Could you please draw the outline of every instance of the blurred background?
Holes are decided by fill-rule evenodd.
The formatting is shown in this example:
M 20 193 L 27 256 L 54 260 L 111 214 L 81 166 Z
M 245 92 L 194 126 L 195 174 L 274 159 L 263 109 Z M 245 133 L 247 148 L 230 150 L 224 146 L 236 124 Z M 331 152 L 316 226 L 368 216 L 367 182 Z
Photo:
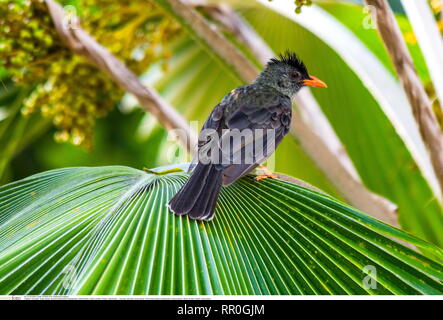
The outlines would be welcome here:
M 378 33 L 369 8 L 361 1 L 341 1 L 229 0 L 223 1 L 186 1 L 203 15 L 261 70 L 260 60 L 235 32 L 235 26 L 224 14 L 232 12 L 264 41 L 275 54 L 289 49 L 295 51 L 306 64 L 310 73 L 327 82 L 328 90 L 311 90 L 320 109 L 314 119 L 324 119 L 334 136 L 323 135 L 326 144 L 339 144 L 333 154 L 343 157 L 349 172 L 370 191 L 385 198 L 396 208 L 403 228 L 436 244 L 443 246 L 443 216 L 437 181 L 408 103 L 383 42 Z M 59 40 L 43 1 L 10 1 L 0 0 L 0 183 L 4 184 L 44 171 L 62 167 L 122 165 L 138 168 L 153 168 L 190 159 L 185 151 L 151 115 L 139 107 L 137 99 L 123 91 L 105 74 L 64 47 Z M 65 9 L 68 18 L 78 16 L 82 27 L 140 77 L 143 83 L 154 88 L 189 121 L 198 121 L 200 127 L 214 106 L 232 89 L 242 84 L 241 80 L 167 12 L 155 1 L 72 0 L 59 2 Z M 347 201 L 338 183 L 314 161 L 295 134 L 287 137 L 275 154 L 275 170 L 304 180 L 337 198 Z M 433 105 L 433 110 L 440 123 L 443 117 L 429 72 L 432 67 L 426 60 L 410 19 L 406 14 L 401 0 L 391 0 L 390 4 L 421 80 Z M 426 1 L 440 35 L 443 29 L 442 0 Z

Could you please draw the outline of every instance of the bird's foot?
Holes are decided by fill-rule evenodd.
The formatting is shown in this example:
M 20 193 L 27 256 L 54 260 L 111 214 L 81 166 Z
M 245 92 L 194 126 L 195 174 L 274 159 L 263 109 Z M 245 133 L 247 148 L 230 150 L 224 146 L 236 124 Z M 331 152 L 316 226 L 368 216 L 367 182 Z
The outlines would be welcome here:
M 256 175 L 255 180 L 258 181 L 268 178 L 271 178 L 276 179 L 277 177 L 273 172 L 264 166 L 263 165 L 259 165 L 259 167 L 263 173 Z
M 272 174 L 258 174 L 260 175 L 256 175 L 255 179 L 256 181 L 260 181 L 264 179 L 271 178 L 276 179 L 277 177 L 276 175 Z
M 184 170 L 180 168 L 173 168 L 165 170 L 159 171 L 149 169 L 145 167 L 143 167 L 143 171 L 154 175 L 163 175 L 171 173 L 179 172 L 183 172 Z

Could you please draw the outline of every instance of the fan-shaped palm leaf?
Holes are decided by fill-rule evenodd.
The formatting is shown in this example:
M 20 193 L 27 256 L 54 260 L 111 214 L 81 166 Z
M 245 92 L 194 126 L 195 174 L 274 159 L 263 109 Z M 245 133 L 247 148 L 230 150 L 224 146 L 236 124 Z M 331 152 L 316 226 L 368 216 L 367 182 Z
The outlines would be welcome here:
M 166 174 L 151 174 L 126 167 L 115 166 L 90 168 L 68 168 L 38 174 L 0 188 L 0 294 L 296 294 L 443 294 L 443 266 L 386 237 L 395 237 L 442 257 L 442 251 L 434 246 L 371 218 L 330 197 L 287 182 L 268 179 L 258 183 L 248 176 L 222 191 L 215 220 L 203 223 L 172 215 L 164 205 L 185 180 L 187 173 L 172 170 Z M 377 282 L 376 288 L 365 286 L 365 268 L 372 268 Z

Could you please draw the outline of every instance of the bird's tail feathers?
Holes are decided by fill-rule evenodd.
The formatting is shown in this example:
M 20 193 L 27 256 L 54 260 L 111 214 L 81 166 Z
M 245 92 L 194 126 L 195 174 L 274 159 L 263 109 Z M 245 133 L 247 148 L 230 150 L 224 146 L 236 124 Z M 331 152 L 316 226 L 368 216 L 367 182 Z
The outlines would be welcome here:
M 177 215 L 189 215 L 190 218 L 200 220 L 210 220 L 213 218 L 216 204 L 222 183 L 223 170 L 212 164 L 206 164 L 198 163 L 188 180 L 174 197 L 168 203 L 169 208 Z

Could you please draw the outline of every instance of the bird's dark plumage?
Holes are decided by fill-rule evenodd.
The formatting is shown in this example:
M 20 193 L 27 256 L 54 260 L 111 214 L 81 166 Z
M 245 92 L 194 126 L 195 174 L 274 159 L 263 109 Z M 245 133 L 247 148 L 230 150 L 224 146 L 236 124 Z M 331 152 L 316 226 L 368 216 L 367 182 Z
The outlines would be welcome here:
M 177 215 L 188 215 L 191 219 L 209 220 L 213 218 L 217 200 L 222 186 L 227 186 L 254 169 L 271 155 L 283 138 L 289 131 L 292 113 L 291 104 L 291 98 L 308 82 L 313 83 L 319 80 L 308 75 L 306 67 L 300 59 L 293 53 L 288 51 L 277 58 L 271 59 L 264 70 L 252 84 L 239 87 L 231 91 L 214 109 L 203 126 L 198 145 L 199 153 L 197 163 L 191 166 L 192 173 L 189 179 L 168 204 L 170 209 Z M 229 150 L 225 150 L 223 146 L 232 139 L 232 132 L 252 132 L 252 135 L 246 135 L 237 143 L 233 143 Z M 208 130 L 215 134 L 211 136 L 204 135 Z M 203 152 L 208 157 L 200 157 Z
M 220 189 L 222 185 L 222 168 L 217 168 L 216 165 L 199 163 L 195 168 L 191 176 L 184 186 L 180 190 L 169 203 L 170 208 L 178 215 L 188 214 L 191 219 L 206 220 L 212 217 Z

